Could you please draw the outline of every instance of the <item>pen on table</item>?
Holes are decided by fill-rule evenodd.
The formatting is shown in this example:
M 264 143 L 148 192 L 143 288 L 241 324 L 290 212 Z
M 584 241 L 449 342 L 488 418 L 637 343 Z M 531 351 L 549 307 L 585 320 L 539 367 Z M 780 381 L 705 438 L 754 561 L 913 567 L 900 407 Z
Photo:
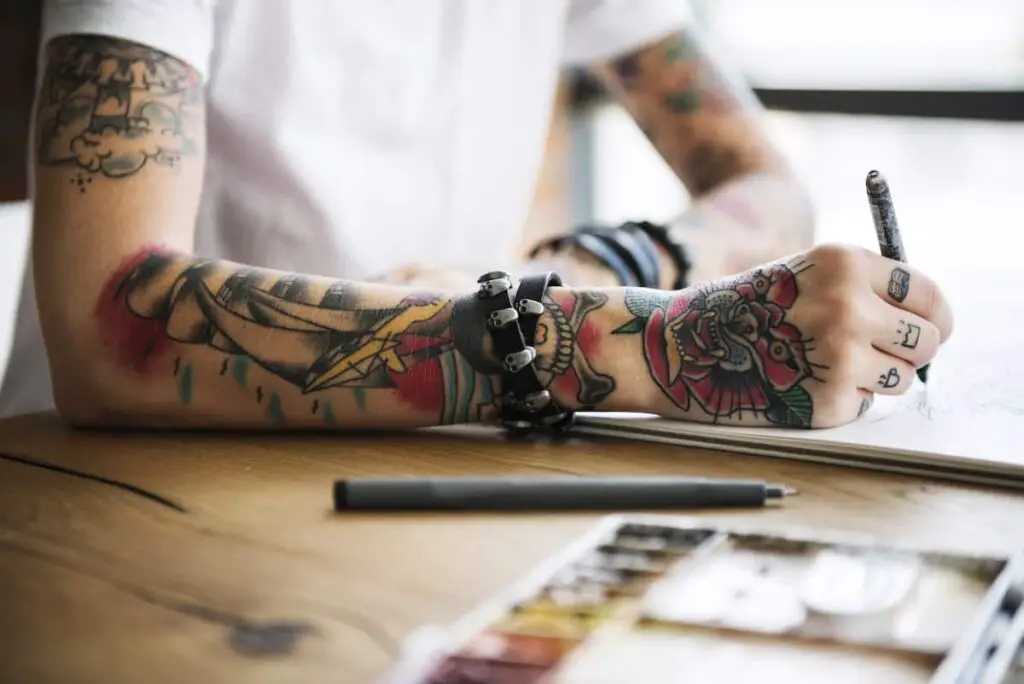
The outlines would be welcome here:
M 506 476 L 502 477 L 452 477 L 337 480 L 333 486 L 335 511 L 354 510 L 428 511 L 451 510 L 601 510 L 721 507 L 756 507 L 797 494 L 796 489 L 756 480 L 730 480 L 665 476 L 554 476 L 550 477 Z
M 871 170 L 866 176 L 866 187 L 869 204 L 882 256 L 903 263 L 908 263 L 900 231 L 888 182 L 878 170 Z M 927 364 L 916 370 L 918 377 L 923 383 L 927 382 L 929 365 Z

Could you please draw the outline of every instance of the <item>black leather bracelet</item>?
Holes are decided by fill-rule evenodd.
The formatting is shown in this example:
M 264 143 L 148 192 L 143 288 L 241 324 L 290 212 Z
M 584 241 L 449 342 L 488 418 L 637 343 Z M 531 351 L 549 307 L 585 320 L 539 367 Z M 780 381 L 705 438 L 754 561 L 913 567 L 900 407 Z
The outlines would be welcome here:
M 480 289 L 478 295 L 491 304 L 487 310 L 487 328 L 494 344 L 495 354 L 502 363 L 501 382 L 501 423 L 510 430 L 526 430 L 540 427 L 561 428 L 572 422 L 573 414 L 559 406 L 541 382 L 535 362 L 537 349 L 533 346 L 539 317 L 544 313 L 543 296 L 549 285 L 560 285 L 561 281 L 557 274 L 548 273 L 523 279 L 513 298 L 511 278 L 506 272 L 496 271 L 479 277 Z
M 661 273 L 657 246 L 646 232 L 639 230 L 633 223 L 624 223 L 605 233 L 606 239 L 621 246 L 624 251 L 629 254 L 630 260 L 638 277 L 638 283 L 639 287 L 658 288 L 660 281 Z
M 629 285 L 641 287 L 653 287 L 652 283 L 656 283 L 659 277 L 659 266 L 656 260 L 657 253 L 656 248 L 647 236 L 641 233 L 642 238 L 646 241 L 646 245 L 642 244 L 634 236 L 620 226 L 597 228 L 584 228 L 577 232 L 581 238 L 585 236 L 593 236 L 601 240 L 621 258 L 628 266 L 633 278 Z
M 635 223 L 628 222 L 614 227 L 590 226 L 578 229 L 572 234 L 547 240 L 537 245 L 530 254 L 533 258 L 546 246 L 558 251 L 570 242 L 595 256 L 617 275 L 621 286 L 656 288 L 660 286 L 661 270 L 657 244 L 648 232 Z
M 635 273 L 626 262 L 621 259 L 617 251 L 608 245 L 605 240 L 589 232 L 579 231 L 568 235 L 562 235 L 546 239 L 534 246 L 529 253 L 529 258 L 536 258 L 542 249 L 549 248 L 555 252 L 561 251 L 567 244 L 571 243 L 593 256 L 611 270 L 616 276 L 621 286 L 632 286 L 637 284 Z
M 636 273 L 627 262 L 622 259 L 618 251 L 609 246 L 605 240 L 598 236 L 590 233 L 578 233 L 573 236 L 574 243 L 601 261 L 616 274 L 621 286 L 637 286 Z
M 685 248 L 672 237 L 667 226 L 656 224 L 646 221 L 629 223 L 646 234 L 666 251 L 676 270 L 676 278 L 673 284 L 673 289 L 679 290 L 685 288 L 688 284 L 688 275 L 692 265 L 686 255 Z

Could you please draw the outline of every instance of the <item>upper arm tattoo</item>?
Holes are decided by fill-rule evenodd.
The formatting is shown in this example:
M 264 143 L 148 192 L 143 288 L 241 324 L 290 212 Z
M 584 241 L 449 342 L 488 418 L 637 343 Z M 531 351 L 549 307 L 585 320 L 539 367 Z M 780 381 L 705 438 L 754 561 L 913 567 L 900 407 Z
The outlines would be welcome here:
M 80 173 L 72 180 L 83 193 L 96 175 L 116 179 L 131 176 L 150 164 L 175 168 L 184 157 L 197 155 L 202 141 L 202 90 L 199 76 L 191 67 L 166 54 L 148 47 L 118 39 L 87 35 L 76 35 L 56 39 L 47 45 L 45 68 L 37 105 L 37 163 L 42 166 L 73 168 Z
M 597 67 L 597 74 L 628 109 L 646 135 L 692 193 L 700 196 L 741 173 L 764 170 L 771 161 L 772 152 L 755 121 L 760 106 L 744 85 L 731 80 L 693 32 L 685 30 Z

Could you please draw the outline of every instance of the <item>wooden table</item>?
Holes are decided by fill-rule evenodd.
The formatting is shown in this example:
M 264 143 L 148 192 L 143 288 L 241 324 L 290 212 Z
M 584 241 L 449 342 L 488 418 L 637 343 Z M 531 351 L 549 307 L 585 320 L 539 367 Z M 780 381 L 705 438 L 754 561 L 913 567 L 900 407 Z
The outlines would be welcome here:
M 451 621 L 513 580 L 595 521 L 595 515 L 335 515 L 331 510 L 331 484 L 334 478 L 356 475 L 507 473 L 684 473 L 712 476 L 760 477 L 796 486 L 802 493 L 782 508 L 705 513 L 710 519 L 756 523 L 770 529 L 793 525 L 861 532 L 976 550 L 1002 549 L 1024 545 L 1024 499 L 1005 493 L 848 469 L 650 444 L 589 441 L 508 443 L 499 432 L 476 426 L 396 435 L 288 435 L 72 432 L 52 415 L 38 415 L 0 422 L 0 565 L 0 682 L 370 682 L 387 669 L 404 637 L 419 625 Z

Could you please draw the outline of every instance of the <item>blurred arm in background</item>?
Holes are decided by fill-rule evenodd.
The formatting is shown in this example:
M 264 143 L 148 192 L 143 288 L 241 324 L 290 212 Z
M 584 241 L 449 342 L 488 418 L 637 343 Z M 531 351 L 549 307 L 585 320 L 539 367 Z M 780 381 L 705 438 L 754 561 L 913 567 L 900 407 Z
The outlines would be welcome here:
M 719 55 L 709 48 L 693 28 L 687 28 L 618 58 L 592 65 L 591 72 L 626 109 L 692 196 L 692 205 L 671 223 L 674 235 L 685 247 L 694 266 L 688 281 L 701 282 L 726 274 L 731 274 L 810 246 L 813 241 L 813 213 L 808 193 L 761 126 L 762 109 L 752 90 L 726 67 Z M 662 287 L 669 287 L 675 274 L 665 260 Z
M 627 110 L 694 200 L 685 212 L 671 222 L 674 237 L 683 245 L 693 266 L 688 275 L 689 283 L 699 283 L 747 269 L 811 247 L 814 236 L 812 206 L 804 185 L 787 164 L 762 126 L 763 108 L 748 85 L 725 65 L 725 60 L 700 37 L 695 28 L 687 27 L 615 58 L 588 65 L 590 73 Z M 554 269 L 569 283 L 593 286 L 619 286 L 619 277 L 591 254 L 570 244 L 558 249 L 543 248 L 536 258 L 519 265 L 517 273 Z M 469 275 L 417 264 L 389 275 L 385 281 L 424 287 L 464 285 L 470 282 Z M 660 288 L 671 289 L 676 274 L 670 260 L 663 253 Z M 625 178 L 631 170 L 622 169 Z

